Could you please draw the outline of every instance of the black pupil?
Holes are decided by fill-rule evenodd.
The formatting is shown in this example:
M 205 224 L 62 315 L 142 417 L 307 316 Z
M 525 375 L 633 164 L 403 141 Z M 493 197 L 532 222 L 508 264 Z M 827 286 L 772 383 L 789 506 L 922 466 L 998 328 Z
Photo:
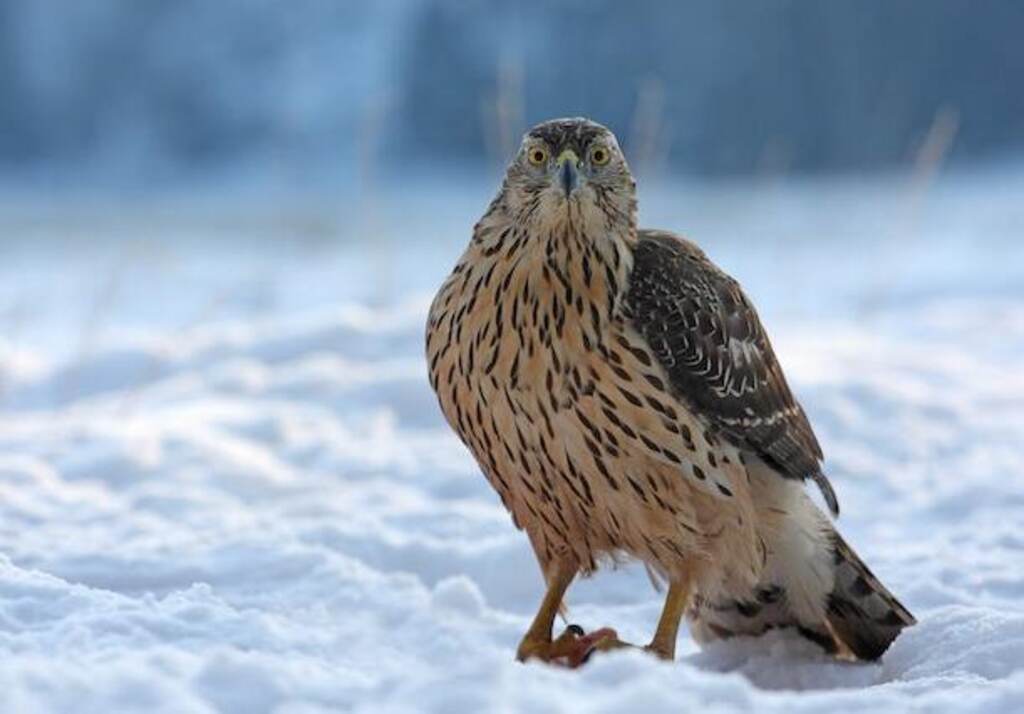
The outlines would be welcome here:
M 599 150 L 595 152 L 594 157 L 596 161 L 600 162 L 604 160 L 604 152 L 600 150 Z
M 534 152 L 534 160 L 538 162 L 542 161 L 543 159 L 543 152 L 542 152 L 538 150 Z

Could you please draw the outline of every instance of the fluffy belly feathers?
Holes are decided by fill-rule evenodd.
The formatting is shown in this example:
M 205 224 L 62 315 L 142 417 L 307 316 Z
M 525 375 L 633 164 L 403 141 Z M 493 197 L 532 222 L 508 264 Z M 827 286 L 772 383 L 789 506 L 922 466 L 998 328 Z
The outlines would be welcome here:
M 574 297 L 558 291 L 557 277 L 530 262 L 479 261 L 472 246 L 434 301 L 428 322 L 427 353 L 431 380 L 447 420 L 469 448 L 518 525 L 527 532 L 543 568 L 557 555 L 571 553 L 585 572 L 594 570 L 600 560 L 624 553 L 640 559 L 666 578 L 684 569 L 698 582 L 731 580 L 755 583 L 765 556 L 757 534 L 748 478 L 737 449 L 708 432 L 697 418 L 670 393 L 663 370 L 653 361 L 642 339 L 599 291 L 579 291 Z M 727 549 L 729 558 L 715 557 Z

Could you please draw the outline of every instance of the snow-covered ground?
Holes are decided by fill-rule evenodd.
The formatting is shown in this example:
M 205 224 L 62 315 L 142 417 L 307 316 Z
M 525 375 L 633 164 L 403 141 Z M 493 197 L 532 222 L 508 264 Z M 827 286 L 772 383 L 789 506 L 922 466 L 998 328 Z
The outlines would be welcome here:
M 426 381 L 421 351 L 425 308 L 493 190 L 491 181 L 313 199 L 236 195 L 59 201 L 13 190 L 0 195 L 0 712 L 476 712 L 769 711 L 1021 711 L 1024 701 L 1024 176 L 1018 171 L 924 185 L 911 180 L 640 188 L 643 224 L 686 231 L 748 286 L 825 448 L 847 538 L 919 618 L 878 664 L 834 663 L 806 643 L 780 634 L 697 649 L 683 633 L 680 661 L 668 665 L 629 651 L 598 657 L 577 673 L 513 662 L 513 650 L 540 598 L 541 581 L 526 542 L 442 420 Z M 628 639 L 646 640 L 661 606 L 641 569 L 629 567 L 577 584 L 570 593 L 570 619 L 589 628 L 612 624 Z

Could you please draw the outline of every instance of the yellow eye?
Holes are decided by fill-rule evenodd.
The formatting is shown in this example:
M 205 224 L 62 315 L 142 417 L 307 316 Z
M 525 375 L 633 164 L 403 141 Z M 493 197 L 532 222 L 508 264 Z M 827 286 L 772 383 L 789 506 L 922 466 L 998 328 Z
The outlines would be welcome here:
M 543 165 L 547 162 L 549 154 L 545 148 L 538 146 L 534 146 L 528 150 L 528 158 L 531 164 L 535 166 L 539 166 Z
M 608 163 L 610 159 L 610 151 L 606 148 L 599 146 L 592 149 L 590 153 L 590 159 L 592 164 L 598 166 L 602 166 Z

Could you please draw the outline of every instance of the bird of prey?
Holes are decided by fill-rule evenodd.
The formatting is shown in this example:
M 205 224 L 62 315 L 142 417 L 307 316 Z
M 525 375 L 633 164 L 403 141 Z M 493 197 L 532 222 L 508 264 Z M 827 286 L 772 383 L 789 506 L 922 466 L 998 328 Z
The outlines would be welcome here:
M 425 335 L 430 379 L 448 423 L 467 446 L 519 528 L 526 532 L 548 587 L 538 612 L 519 646 L 517 656 L 577 667 L 594 651 L 626 646 L 609 627 L 587 633 L 575 624 L 553 639 L 554 620 L 572 580 L 625 557 L 641 560 L 657 582 L 668 584 L 665 604 L 648 652 L 673 660 L 679 623 L 685 614 L 698 642 L 789 627 L 840 657 L 877 659 L 913 617 L 870 571 L 804 490 L 805 479 L 815 481 L 833 515 L 839 515 L 835 495 L 821 467 L 822 451 L 806 415 L 792 393 L 756 311 L 738 283 L 719 268 L 694 243 L 665 231 L 637 229 L 635 181 L 612 132 L 591 120 L 578 118 L 547 121 L 528 131 L 499 191 L 474 229 L 472 239 L 432 303 Z

